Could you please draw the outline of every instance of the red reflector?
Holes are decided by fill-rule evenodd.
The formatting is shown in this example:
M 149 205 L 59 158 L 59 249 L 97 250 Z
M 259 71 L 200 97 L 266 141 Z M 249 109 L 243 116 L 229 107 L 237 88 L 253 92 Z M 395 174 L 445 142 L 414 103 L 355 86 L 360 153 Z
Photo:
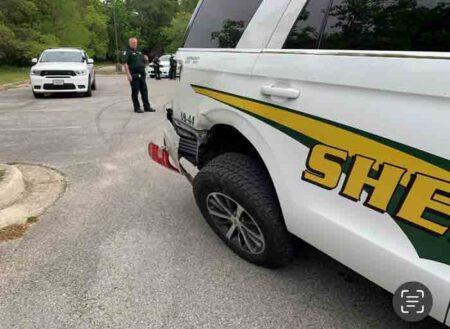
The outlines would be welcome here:
M 152 160 L 161 165 L 169 169 L 174 171 L 179 172 L 179 170 L 171 164 L 169 158 L 169 154 L 167 150 L 155 144 L 151 143 L 148 145 L 148 149 L 149 155 L 152 159 Z

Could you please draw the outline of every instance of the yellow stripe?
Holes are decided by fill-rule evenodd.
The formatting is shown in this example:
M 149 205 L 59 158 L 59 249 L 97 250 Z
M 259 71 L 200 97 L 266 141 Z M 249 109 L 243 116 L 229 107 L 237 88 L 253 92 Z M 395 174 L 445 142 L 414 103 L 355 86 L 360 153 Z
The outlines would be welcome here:
M 265 118 L 309 137 L 321 143 L 348 151 L 350 156 L 358 154 L 375 159 L 377 162 L 377 166 L 383 163 L 389 163 L 406 169 L 408 173 L 403 176 L 401 183 L 405 186 L 408 184 L 411 174 L 418 172 L 448 181 L 450 180 L 450 172 L 430 163 L 401 151 L 368 138 L 346 130 L 305 116 L 280 109 L 272 106 L 211 90 L 198 87 L 193 87 L 197 93 L 214 99 L 226 104 L 243 109 L 249 112 Z

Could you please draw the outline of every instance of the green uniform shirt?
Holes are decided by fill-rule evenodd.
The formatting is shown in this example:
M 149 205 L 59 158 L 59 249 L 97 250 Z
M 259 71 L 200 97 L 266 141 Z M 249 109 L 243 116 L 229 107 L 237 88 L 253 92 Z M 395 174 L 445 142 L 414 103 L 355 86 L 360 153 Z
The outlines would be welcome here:
M 123 63 L 129 64 L 128 65 L 131 73 L 145 70 L 145 63 L 144 54 L 140 51 L 129 48 L 123 52 Z

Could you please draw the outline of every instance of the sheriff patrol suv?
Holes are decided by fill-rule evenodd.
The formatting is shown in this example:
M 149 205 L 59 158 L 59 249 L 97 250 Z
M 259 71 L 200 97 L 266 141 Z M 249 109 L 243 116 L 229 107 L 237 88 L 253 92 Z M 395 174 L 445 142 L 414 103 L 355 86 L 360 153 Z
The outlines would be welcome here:
M 30 74 L 31 85 L 33 93 L 36 98 L 40 98 L 44 97 L 45 93 L 69 92 L 80 93 L 90 97 L 92 94 L 92 90 L 96 90 L 96 84 L 94 66 L 94 60 L 89 58 L 87 54 L 84 50 L 76 48 L 57 48 L 53 49 L 48 49 L 43 52 L 39 58 L 33 58 L 32 63 L 35 64 L 31 69 Z
M 416 281 L 426 286 L 431 291 L 433 302 L 430 316 L 450 326 L 450 77 L 450 0 L 384 1 L 313 0 L 203 0 L 198 6 L 189 25 L 183 48 L 176 53 L 183 66 L 175 98 L 168 112 L 163 147 L 149 144 L 149 152 L 154 160 L 167 167 L 185 174 L 192 182 L 196 201 L 204 217 L 215 233 L 237 254 L 250 262 L 269 267 L 279 267 L 289 263 L 292 253 L 291 234 L 299 237 L 391 292 L 407 282 Z M 424 312 L 411 302 L 405 312 Z

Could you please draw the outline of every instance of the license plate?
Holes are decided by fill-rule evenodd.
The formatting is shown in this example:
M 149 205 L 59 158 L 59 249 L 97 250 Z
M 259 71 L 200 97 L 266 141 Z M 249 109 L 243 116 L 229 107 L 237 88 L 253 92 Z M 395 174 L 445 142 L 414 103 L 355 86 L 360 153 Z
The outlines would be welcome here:
M 59 86 L 64 85 L 64 80 L 53 80 L 53 85 L 57 85 Z

